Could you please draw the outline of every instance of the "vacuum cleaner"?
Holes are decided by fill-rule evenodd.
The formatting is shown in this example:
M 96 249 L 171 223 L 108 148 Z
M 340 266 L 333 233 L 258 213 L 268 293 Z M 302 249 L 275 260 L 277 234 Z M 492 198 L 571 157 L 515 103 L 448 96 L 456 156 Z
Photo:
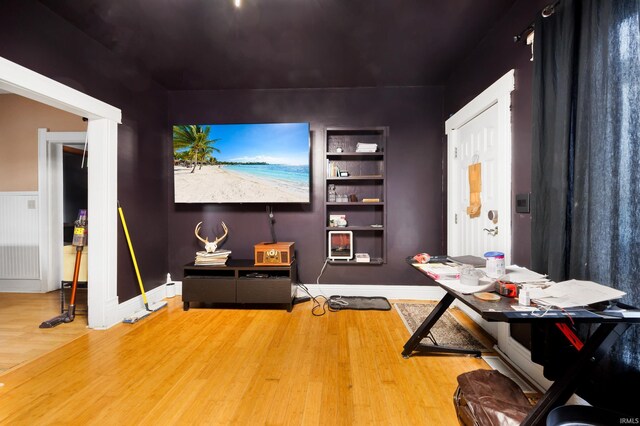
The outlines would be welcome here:
M 69 306 L 67 312 L 52 318 L 41 323 L 39 328 L 52 328 L 63 323 L 69 323 L 73 321 L 75 317 L 75 300 L 79 273 L 83 249 L 86 244 L 87 236 L 87 209 L 80 209 L 77 219 L 74 223 L 74 230 L 72 242 L 72 246 L 76 246 L 76 253 L 73 277 Z

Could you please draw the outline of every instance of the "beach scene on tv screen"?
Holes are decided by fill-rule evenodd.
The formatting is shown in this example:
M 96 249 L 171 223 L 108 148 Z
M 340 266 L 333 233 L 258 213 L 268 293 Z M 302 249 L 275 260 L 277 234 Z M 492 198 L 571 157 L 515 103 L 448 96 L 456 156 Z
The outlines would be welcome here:
M 175 203 L 246 203 L 309 202 L 310 192 L 309 155 L 309 123 L 276 123 L 272 124 L 229 124 L 177 125 L 173 127 L 174 175 Z

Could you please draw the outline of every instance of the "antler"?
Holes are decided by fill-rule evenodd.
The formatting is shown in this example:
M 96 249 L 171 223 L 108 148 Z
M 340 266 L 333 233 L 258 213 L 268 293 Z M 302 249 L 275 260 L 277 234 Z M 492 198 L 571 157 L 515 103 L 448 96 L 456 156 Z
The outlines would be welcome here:
M 205 244 L 205 249 L 208 253 L 212 253 L 216 250 L 219 243 L 227 237 L 228 233 L 228 229 L 225 223 L 222 221 L 222 226 L 225 232 L 221 237 L 216 238 L 213 242 L 209 242 L 208 237 L 202 238 L 199 234 L 201 228 L 202 222 L 199 222 L 196 226 L 195 231 L 195 235 L 199 240 Z
M 203 239 L 199 234 L 199 233 L 201 229 L 202 222 L 200 222 L 196 225 L 195 232 L 195 236 L 202 242 L 206 244 L 209 244 L 208 237 L 207 237 Z
M 213 243 L 214 244 L 217 246 L 217 244 L 218 244 L 226 238 L 228 234 L 228 229 L 225 223 L 223 222 L 221 222 L 222 226 L 224 230 L 224 234 L 221 237 L 217 238 L 216 239 Z

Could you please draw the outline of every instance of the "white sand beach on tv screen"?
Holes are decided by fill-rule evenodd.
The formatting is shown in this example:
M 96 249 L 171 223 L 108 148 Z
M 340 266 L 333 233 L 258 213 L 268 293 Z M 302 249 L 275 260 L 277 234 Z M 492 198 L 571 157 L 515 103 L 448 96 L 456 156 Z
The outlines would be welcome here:
M 203 165 L 201 169 L 197 166 L 195 172 L 191 173 L 192 167 L 174 166 L 175 203 L 186 203 L 209 202 L 215 203 L 228 202 L 309 202 L 309 194 L 308 185 L 287 180 L 254 175 L 234 170 L 227 166 Z M 248 168 L 252 166 L 242 166 Z

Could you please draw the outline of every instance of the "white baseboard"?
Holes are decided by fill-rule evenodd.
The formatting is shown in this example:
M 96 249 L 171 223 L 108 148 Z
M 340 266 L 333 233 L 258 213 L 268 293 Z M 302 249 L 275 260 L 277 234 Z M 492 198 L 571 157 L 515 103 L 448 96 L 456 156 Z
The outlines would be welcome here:
M 385 297 L 389 299 L 426 300 L 440 300 L 446 292 L 437 286 L 388 285 L 358 285 L 336 284 L 305 284 L 313 296 L 324 295 L 329 296 L 333 295 L 352 296 L 375 297 L 373 296 Z M 182 295 L 182 281 L 173 281 L 175 284 L 176 295 Z M 306 295 L 302 289 L 298 287 L 297 296 L 302 296 Z
M 133 314 L 140 311 L 145 308 L 141 294 L 118 305 L 118 322 L 121 322 L 125 318 L 129 317 Z M 166 284 L 163 284 L 151 290 L 146 292 L 147 299 L 149 304 L 155 303 L 162 300 L 166 297 L 166 290 L 165 288 Z
M 46 292 L 42 290 L 42 280 L 22 279 L 0 279 L 0 293 L 4 292 L 7 293 L 43 293 Z
M 389 299 L 428 300 L 440 300 L 446 292 L 439 287 L 433 286 L 390 285 L 358 285 L 336 284 L 305 284 L 309 291 L 314 297 L 321 295 L 328 297 L 333 295 L 350 296 L 375 297 L 385 297 Z M 306 295 L 302 289 L 298 287 L 297 296 L 304 296 Z

